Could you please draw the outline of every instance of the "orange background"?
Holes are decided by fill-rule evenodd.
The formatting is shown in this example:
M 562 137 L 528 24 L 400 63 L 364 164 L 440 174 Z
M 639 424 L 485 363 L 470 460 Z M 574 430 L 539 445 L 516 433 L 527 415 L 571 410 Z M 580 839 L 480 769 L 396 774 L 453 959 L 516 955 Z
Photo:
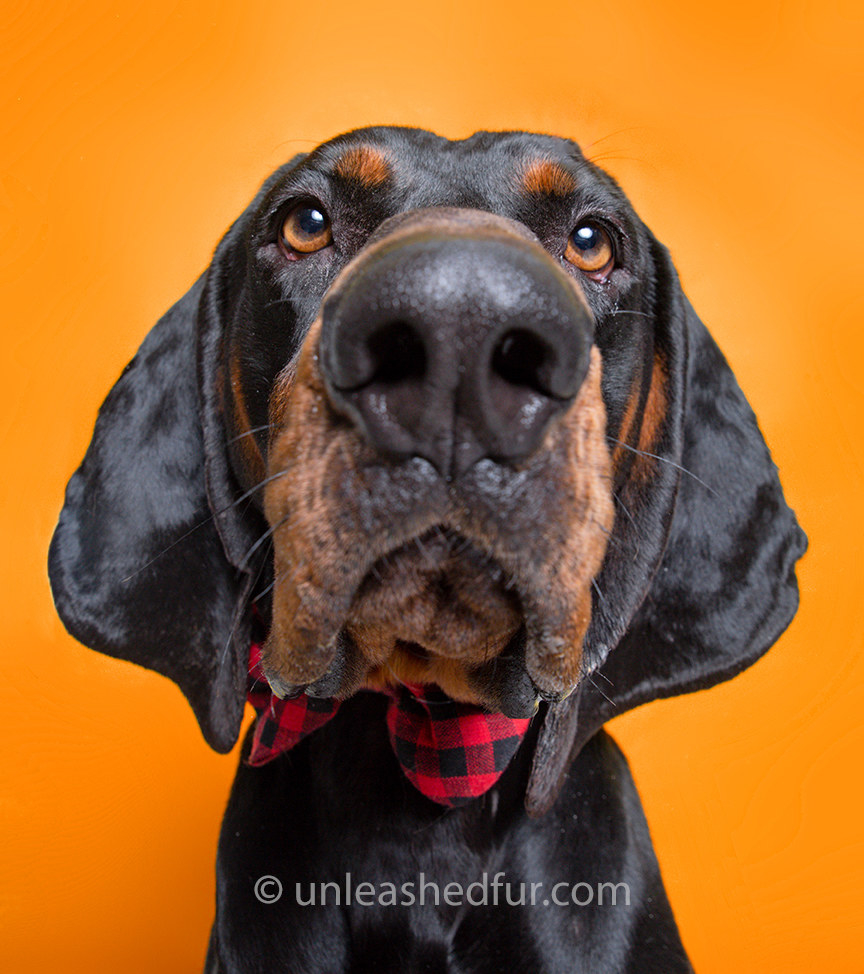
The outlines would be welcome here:
M 155 675 L 84 650 L 67 637 L 52 610 L 44 558 L 65 482 L 85 450 L 97 405 L 150 326 L 199 274 L 219 236 L 276 164 L 340 130 L 372 122 L 418 124 L 458 138 L 478 128 L 528 128 L 572 136 L 618 177 L 648 224 L 670 247 L 693 303 L 724 348 L 758 415 L 812 547 L 801 567 L 803 609 L 769 657 L 735 681 L 705 693 L 651 705 L 610 725 L 631 759 L 685 943 L 699 972 L 864 972 L 862 806 L 863 614 L 861 606 L 862 358 L 862 7 L 851 0 L 732 1 L 707 8 L 682 0 L 580 4 L 549 0 L 484 6 L 447 0 L 417 9 L 400 2 L 116 2 L 5 4 L 0 86 L 3 319 L 0 510 L 3 524 L 2 807 L 0 968 L 9 972 L 199 970 L 211 919 L 216 834 L 237 758 L 209 752 L 178 689 Z

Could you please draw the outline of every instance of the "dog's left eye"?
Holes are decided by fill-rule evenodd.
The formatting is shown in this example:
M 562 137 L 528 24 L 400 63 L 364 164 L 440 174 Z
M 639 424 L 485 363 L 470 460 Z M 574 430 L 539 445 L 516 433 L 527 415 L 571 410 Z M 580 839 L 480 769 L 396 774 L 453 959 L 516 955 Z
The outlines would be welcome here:
M 611 239 L 606 230 L 593 224 L 587 223 L 577 227 L 569 237 L 564 256 L 568 261 L 593 278 L 603 280 L 611 271 L 614 265 L 614 253 Z
M 289 250 L 303 254 L 315 252 L 322 249 L 331 243 L 332 237 L 330 220 L 325 211 L 317 203 L 305 202 L 296 205 L 288 212 L 283 224 L 281 234 L 283 243 Z

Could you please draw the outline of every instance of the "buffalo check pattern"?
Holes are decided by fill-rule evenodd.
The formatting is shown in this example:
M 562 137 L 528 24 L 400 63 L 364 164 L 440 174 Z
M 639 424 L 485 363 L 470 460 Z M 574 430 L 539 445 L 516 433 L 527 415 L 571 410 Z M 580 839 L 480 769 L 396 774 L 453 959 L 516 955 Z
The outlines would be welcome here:
M 488 712 L 479 707 L 454 701 L 436 687 L 406 685 L 387 693 L 390 700 L 386 719 L 391 746 L 408 780 L 428 798 L 442 805 L 453 807 L 465 804 L 489 790 L 503 773 L 518 749 L 530 723 L 530 719 L 516 719 Z M 248 764 L 261 766 L 294 747 L 300 740 L 328 722 L 338 712 L 339 700 L 308 697 L 305 693 L 290 699 L 279 699 L 271 691 L 261 670 L 260 645 L 254 642 L 250 652 L 248 699 L 256 711 L 257 717 Z

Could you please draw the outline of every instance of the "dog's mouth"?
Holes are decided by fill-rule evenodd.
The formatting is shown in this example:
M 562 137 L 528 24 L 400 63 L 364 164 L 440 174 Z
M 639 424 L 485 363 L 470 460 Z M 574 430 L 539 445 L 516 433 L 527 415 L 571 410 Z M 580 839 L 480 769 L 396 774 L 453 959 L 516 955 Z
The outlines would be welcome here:
M 279 651 L 272 637 L 265 648 L 264 673 L 278 696 L 292 696 L 303 691 L 311 696 L 344 698 L 361 689 L 385 690 L 404 685 L 411 687 L 437 687 L 453 700 L 507 713 L 511 716 L 528 716 L 535 711 L 539 691 L 525 672 L 525 619 L 516 581 L 492 554 L 454 529 L 439 523 L 385 552 L 355 575 L 359 580 L 352 595 L 346 601 L 347 609 L 331 642 L 332 656 L 323 675 L 299 682 L 285 671 L 296 659 Z M 514 665 L 520 676 L 512 680 Z
M 364 685 L 377 689 L 400 683 L 437 685 L 453 699 L 482 704 L 482 694 L 472 683 L 471 674 L 499 655 L 511 644 L 524 622 L 519 598 L 500 563 L 465 537 L 443 525 L 437 525 L 375 561 L 356 592 L 344 631 L 370 667 Z

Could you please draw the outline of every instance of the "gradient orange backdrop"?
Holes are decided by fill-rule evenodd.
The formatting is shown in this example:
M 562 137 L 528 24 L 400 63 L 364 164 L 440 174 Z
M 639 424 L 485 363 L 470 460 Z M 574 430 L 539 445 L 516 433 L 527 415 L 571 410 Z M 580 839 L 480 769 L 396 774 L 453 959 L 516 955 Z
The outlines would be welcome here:
M 290 155 L 346 128 L 376 122 L 422 125 L 456 138 L 479 128 L 529 128 L 573 136 L 618 178 L 656 234 L 669 245 L 692 301 L 726 352 L 757 413 L 812 547 L 801 567 L 802 608 L 790 631 L 761 663 L 733 682 L 705 693 L 647 706 L 610 725 L 631 760 L 685 942 L 700 973 L 864 972 L 862 802 L 864 734 L 862 570 L 862 192 L 862 7 L 850 0 L 733 1 L 698 7 L 691 2 L 584 4 L 552 2 L 406 6 L 405 2 L 148 2 L 7 3 L 2 10 L 2 218 L 3 342 L 0 419 L 3 643 L 0 711 L 3 721 L 0 968 L 16 974 L 55 971 L 187 972 L 201 967 L 211 916 L 216 835 L 236 760 L 209 752 L 179 691 L 161 677 L 86 651 L 67 637 L 52 610 L 44 559 L 66 480 L 84 452 L 98 404 L 153 322 L 198 276 L 218 238 L 267 174 Z

